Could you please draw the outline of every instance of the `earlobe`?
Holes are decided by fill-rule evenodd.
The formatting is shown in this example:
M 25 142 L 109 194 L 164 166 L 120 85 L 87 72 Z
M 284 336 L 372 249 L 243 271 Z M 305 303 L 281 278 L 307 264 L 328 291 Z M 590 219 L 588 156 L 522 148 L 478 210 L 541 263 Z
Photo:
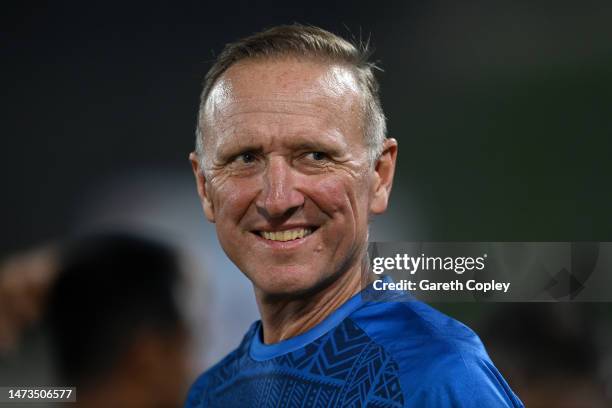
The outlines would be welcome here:
M 193 172 L 196 182 L 198 194 L 200 198 L 205 215 L 209 222 L 214 223 L 215 219 L 214 208 L 210 195 L 207 190 L 207 181 L 202 167 L 198 156 L 195 152 L 190 152 L 189 159 L 191 163 Z
M 372 187 L 372 199 L 370 203 L 370 212 L 374 214 L 380 214 L 386 211 L 393 181 L 398 149 L 398 145 L 396 140 L 392 138 L 387 138 L 384 143 L 382 152 L 375 165 L 373 175 L 374 179 Z

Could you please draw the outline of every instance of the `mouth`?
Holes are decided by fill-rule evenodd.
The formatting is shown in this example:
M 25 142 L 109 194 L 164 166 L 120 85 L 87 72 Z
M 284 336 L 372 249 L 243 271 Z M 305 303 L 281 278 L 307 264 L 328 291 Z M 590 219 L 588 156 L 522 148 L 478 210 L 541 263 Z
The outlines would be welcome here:
M 317 228 L 311 227 L 302 227 L 298 228 L 289 229 L 281 231 L 253 231 L 258 235 L 264 239 L 270 241 L 277 241 L 282 242 L 293 241 L 297 240 L 302 239 L 312 234 Z

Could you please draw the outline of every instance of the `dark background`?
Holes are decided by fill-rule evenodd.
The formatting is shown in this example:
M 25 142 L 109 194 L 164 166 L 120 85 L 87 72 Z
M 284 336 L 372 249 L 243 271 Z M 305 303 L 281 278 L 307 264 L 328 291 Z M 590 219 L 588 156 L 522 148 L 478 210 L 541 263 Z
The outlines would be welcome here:
M 171 169 L 191 177 L 186 157 L 192 146 L 200 83 L 212 57 L 228 42 L 274 24 L 296 22 L 316 24 L 345 36 L 371 38 L 384 71 L 381 75 L 383 104 L 389 119 L 389 134 L 400 141 L 399 170 L 390 214 L 397 229 L 391 238 L 429 240 L 600 240 L 611 240 L 612 222 L 610 176 L 612 172 L 612 2 L 493 2 L 471 1 L 299 3 L 217 2 L 151 2 L 145 3 L 29 2 L 2 8 L 2 229 L 0 251 L 2 255 L 69 233 L 81 197 L 96 190 L 97 184 L 137 168 L 147 168 L 152 177 Z
M 384 72 L 379 75 L 383 105 L 388 118 L 389 135 L 399 140 L 399 163 L 391 206 L 374 238 L 380 240 L 459 241 L 612 241 L 612 42 L 612 2 L 448 0 L 392 2 L 158 2 L 24 2 L 0 6 L 2 155 L 0 172 L 2 179 L 0 258 L 61 238 L 77 229 L 92 208 L 121 212 L 104 195 L 115 185 L 133 201 L 152 199 L 137 192 L 149 180 L 163 180 L 164 194 L 173 198 L 172 180 L 181 180 L 175 196 L 191 210 L 197 203 L 195 187 L 183 190 L 192 177 L 187 155 L 193 149 L 195 121 L 201 82 L 212 60 L 224 44 L 272 25 L 296 22 L 318 25 L 346 37 L 371 39 Z M 610 322 L 609 304 L 588 304 L 557 307 L 556 315 L 573 315 L 568 326 L 580 334 L 587 319 Z M 493 305 L 442 305 L 442 309 L 478 326 L 479 316 L 492 314 Z M 510 340 L 529 349 L 529 315 L 542 306 L 524 308 Z M 578 337 L 578 349 L 590 344 Z M 554 353 L 571 352 L 562 345 Z M 551 364 L 563 366 L 563 357 Z

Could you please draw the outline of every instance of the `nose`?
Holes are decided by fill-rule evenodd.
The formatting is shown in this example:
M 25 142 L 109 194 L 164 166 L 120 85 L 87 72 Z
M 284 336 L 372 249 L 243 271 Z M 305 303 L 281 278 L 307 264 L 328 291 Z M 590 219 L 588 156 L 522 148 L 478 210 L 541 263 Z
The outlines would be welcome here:
M 295 176 L 292 169 L 283 157 L 272 157 L 269 161 L 264 175 L 263 186 L 261 193 L 256 203 L 259 210 L 268 218 L 277 218 L 290 215 L 304 204 L 304 197 L 302 193 L 296 189 L 297 186 Z

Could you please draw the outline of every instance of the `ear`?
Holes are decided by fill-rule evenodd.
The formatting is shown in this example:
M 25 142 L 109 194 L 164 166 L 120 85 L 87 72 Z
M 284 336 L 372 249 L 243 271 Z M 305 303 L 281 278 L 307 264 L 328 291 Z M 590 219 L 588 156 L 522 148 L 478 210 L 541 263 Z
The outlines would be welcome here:
M 372 187 L 370 205 L 370 212 L 374 214 L 382 214 L 387 208 L 392 186 L 396 163 L 398 147 L 397 141 L 392 138 L 387 138 L 384 142 L 383 147 L 383 151 L 375 164 Z
M 193 172 L 196 180 L 197 189 L 202 205 L 206 218 L 212 223 L 216 222 L 215 221 L 214 207 L 209 193 L 207 191 L 207 183 L 203 169 L 201 166 L 200 161 L 198 155 L 194 152 L 189 154 L 189 159 L 191 163 Z

